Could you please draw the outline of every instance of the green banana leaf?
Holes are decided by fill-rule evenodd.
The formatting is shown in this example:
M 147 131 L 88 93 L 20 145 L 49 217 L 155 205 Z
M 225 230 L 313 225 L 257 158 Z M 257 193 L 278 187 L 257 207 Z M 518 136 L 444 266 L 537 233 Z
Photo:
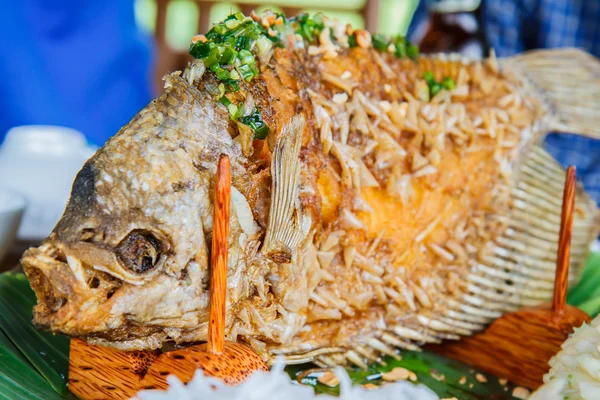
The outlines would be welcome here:
M 0 275 L 0 352 L 2 359 L 0 366 L 1 379 L 5 379 L 7 383 L 13 382 L 15 391 L 21 388 L 31 389 L 31 396 L 9 397 L 19 399 L 36 398 L 37 389 L 42 389 L 53 391 L 57 399 L 70 393 L 67 388 L 69 344 L 68 338 L 37 330 L 31 323 L 33 307 L 36 303 L 36 298 L 24 274 L 5 273 Z M 43 399 L 53 398 L 44 393 Z M 0 393 L 10 393 L 8 389 Z
M 387 356 L 383 363 L 373 365 L 367 370 L 349 369 L 348 373 L 354 384 L 364 385 L 370 383 L 378 386 L 384 383 L 381 378 L 381 374 L 397 367 L 402 367 L 414 372 L 417 377 L 416 383 L 421 383 L 428 387 L 441 398 L 456 398 L 462 400 L 501 399 L 513 399 L 512 392 L 516 385 L 508 383 L 501 384 L 498 378 L 488 374 L 478 372 L 459 362 L 440 356 L 429 351 L 418 352 L 410 351 L 403 351 L 401 361 Z M 316 373 L 306 374 L 306 370 L 310 371 L 314 366 L 309 364 L 289 367 L 286 369 L 289 375 L 301 383 L 313 386 L 316 392 L 333 395 L 339 395 L 339 387 L 329 387 L 318 382 Z
M 584 271 L 580 280 L 577 285 L 570 289 L 568 293 L 567 300 L 568 304 L 576 306 L 580 308 L 587 313 L 593 318 L 600 313 L 600 252 L 598 253 L 592 253 L 588 259 Z
M 67 337 L 39 331 L 31 324 L 32 312 L 36 299 L 25 276 L 19 273 L 0 273 L 0 400 L 42 399 L 47 400 L 76 398 L 68 391 L 67 385 L 69 342 Z M 402 351 L 402 360 L 386 358 L 382 364 L 373 365 L 367 370 L 348 369 L 349 374 L 354 383 L 382 385 L 381 374 L 397 367 L 403 367 L 412 371 L 417 375 L 417 382 L 425 384 L 442 398 L 457 398 L 463 400 L 494 399 L 512 399 L 511 393 L 514 385 L 500 383 L 497 378 L 483 373 L 476 379 L 477 372 L 461 363 L 427 351 L 419 352 Z M 580 283 L 569 291 L 568 302 L 583 309 L 591 315 L 597 315 L 600 311 L 600 252 L 590 257 Z M 340 388 L 324 386 L 317 381 L 317 375 L 309 371 L 314 365 L 289 366 L 287 371 L 293 379 L 298 379 L 303 383 L 312 385 L 317 393 L 338 394 Z

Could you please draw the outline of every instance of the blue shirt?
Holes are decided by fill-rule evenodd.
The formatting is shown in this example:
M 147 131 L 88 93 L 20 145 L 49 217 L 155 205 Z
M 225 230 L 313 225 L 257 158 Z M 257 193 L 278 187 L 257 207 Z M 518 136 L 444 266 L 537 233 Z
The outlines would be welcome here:
M 538 48 L 575 47 L 583 49 L 600 58 L 600 0 L 482 0 L 481 11 L 487 44 L 494 49 L 498 56 L 507 57 L 528 50 Z M 574 135 L 553 133 L 547 136 L 544 147 L 564 166 L 573 165 L 577 166 L 577 174 L 588 192 L 600 206 L 600 140 Z M 421 1 L 415 12 L 409 31 L 409 37 L 414 31 L 415 27 L 428 17 L 424 2 Z
M 10 127 L 27 124 L 47 124 L 67 126 L 82 131 L 92 144 L 101 145 L 151 100 L 151 41 L 137 29 L 134 17 L 133 0 L 0 0 L 0 143 Z

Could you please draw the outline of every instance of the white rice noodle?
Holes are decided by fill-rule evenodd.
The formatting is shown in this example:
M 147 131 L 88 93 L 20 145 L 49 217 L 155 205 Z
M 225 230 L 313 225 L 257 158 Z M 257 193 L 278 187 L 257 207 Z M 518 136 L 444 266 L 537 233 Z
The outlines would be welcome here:
M 139 400 L 266 400 L 274 399 L 301 400 L 315 399 L 326 400 L 330 399 L 351 400 L 431 400 L 440 399 L 429 388 L 404 381 L 393 383 L 375 390 L 369 390 L 359 386 L 353 386 L 350 378 L 343 368 L 337 366 L 335 373 L 340 382 L 340 398 L 327 395 L 315 395 L 312 387 L 298 384 L 290 380 L 289 376 L 283 371 L 284 365 L 284 359 L 277 359 L 270 373 L 259 371 L 254 373 L 242 384 L 235 386 L 227 386 L 219 379 L 205 376 L 202 370 L 198 370 L 191 381 L 186 386 L 176 377 L 172 375 L 167 378 L 169 385 L 168 391 L 149 390 L 140 391 L 134 399 Z

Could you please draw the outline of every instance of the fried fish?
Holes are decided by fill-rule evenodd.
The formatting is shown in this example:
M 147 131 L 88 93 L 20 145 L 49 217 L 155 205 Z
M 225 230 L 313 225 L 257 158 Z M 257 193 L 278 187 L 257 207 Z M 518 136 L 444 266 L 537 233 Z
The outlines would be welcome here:
M 321 16 L 288 18 L 278 14 L 251 17 L 236 14 L 195 39 L 190 52 L 198 58 L 184 71 L 166 75 L 164 93 L 142 110 L 86 162 L 74 181 L 71 196 L 60 222 L 40 247 L 27 250 L 21 262 L 38 299 L 33 322 L 41 328 L 124 350 L 156 349 L 168 342 L 184 343 L 207 340 L 208 273 L 216 163 L 221 153 L 230 156 L 232 168 L 232 212 L 230 224 L 226 336 L 249 344 L 267 360 L 281 353 L 291 362 L 313 361 L 321 365 L 352 364 L 363 366 L 383 354 L 396 355 L 396 349 L 417 349 L 423 344 L 472 334 L 505 312 L 551 299 L 564 172 L 558 163 L 537 145 L 550 129 L 598 137 L 599 63 L 594 57 L 574 49 L 538 51 L 507 59 L 468 60 L 457 55 L 417 56 L 415 47 L 401 37 L 391 38 L 356 30 Z M 578 188 L 569 282 L 576 283 L 598 227 L 598 207 Z

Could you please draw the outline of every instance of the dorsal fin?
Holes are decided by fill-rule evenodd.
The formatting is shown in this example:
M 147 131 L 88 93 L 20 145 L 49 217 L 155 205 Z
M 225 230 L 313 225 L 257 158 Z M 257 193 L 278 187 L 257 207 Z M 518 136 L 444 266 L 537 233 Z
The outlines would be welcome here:
M 279 135 L 274 149 L 271 166 L 272 184 L 271 203 L 269 215 L 269 221 L 262 251 L 275 261 L 282 262 L 289 262 L 292 257 L 292 253 L 302 239 L 302 225 L 298 191 L 300 168 L 300 161 L 299 156 L 305 121 L 301 114 L 292 118 L 290 122 L 285 125 Z

